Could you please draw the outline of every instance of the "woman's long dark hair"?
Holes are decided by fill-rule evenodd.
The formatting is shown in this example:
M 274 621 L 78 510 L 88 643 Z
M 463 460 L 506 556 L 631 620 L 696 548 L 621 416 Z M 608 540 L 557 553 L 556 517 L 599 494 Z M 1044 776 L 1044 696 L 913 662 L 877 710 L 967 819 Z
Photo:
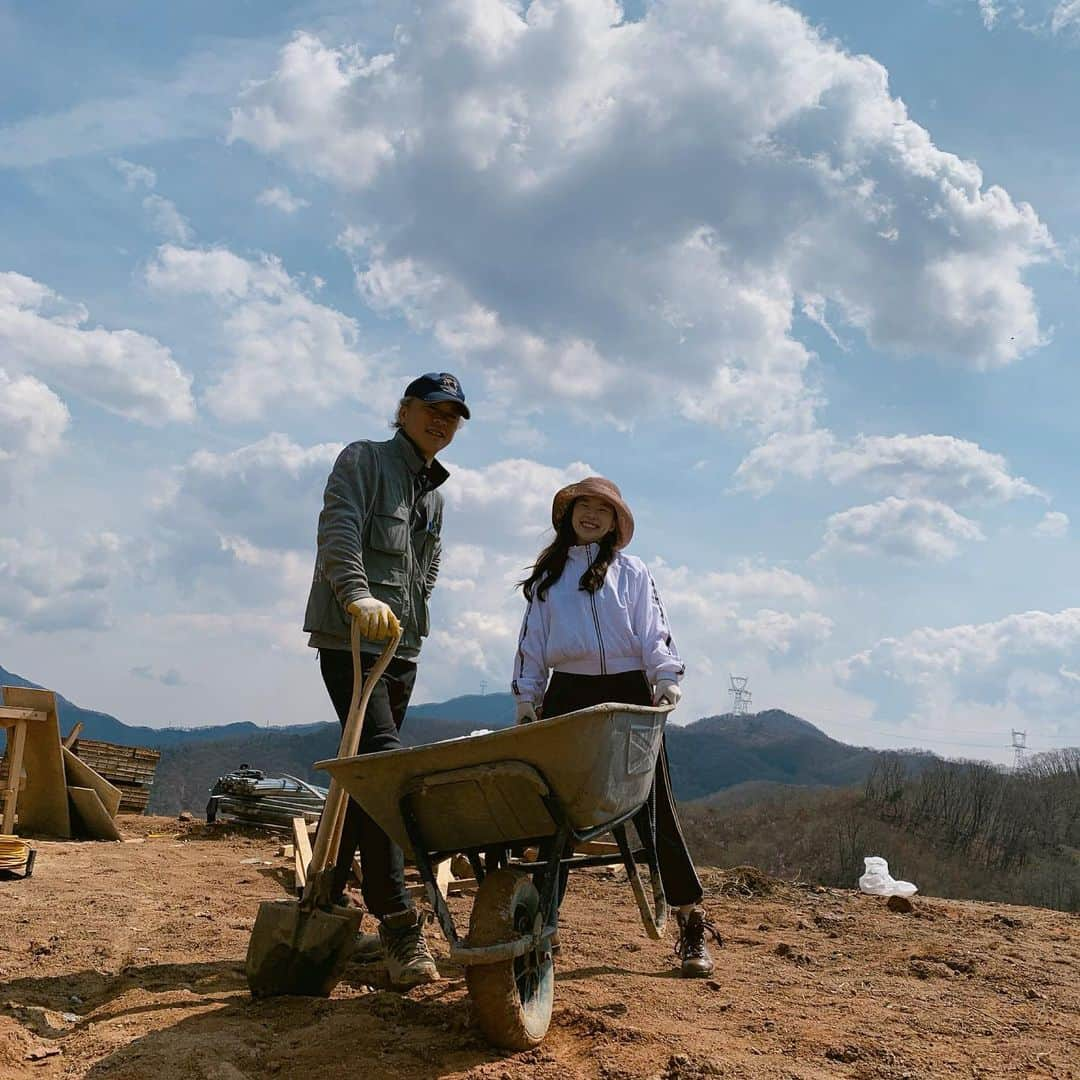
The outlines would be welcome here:
M 544 600 L 549 589 L 559 580 L 564 572 L 570 549 L 577 541 L 572 522 L 575 500 L 566 510 L 559 523 L 554 540 L 539 555 L 528 577 L 519 583 L 526 598 Z M 615 551 L 616 530 L 614 528 L 598 542 L 598 553 L 579 581 L 579 589 L 593 594 L 602 586 Z

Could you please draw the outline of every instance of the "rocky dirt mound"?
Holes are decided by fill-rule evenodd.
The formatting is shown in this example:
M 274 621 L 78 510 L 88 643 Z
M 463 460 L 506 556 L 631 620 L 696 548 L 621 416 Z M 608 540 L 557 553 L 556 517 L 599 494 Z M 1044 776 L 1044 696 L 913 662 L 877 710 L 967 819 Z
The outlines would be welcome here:
M 180 1080 L 316 1077 L 645 1080 L 848 1077 L 873 1080 L 946 1076 L 1080 1078 L 1080 919 L 1051 911 L 917 897 L 911 913 L 890 911 L 884 901 L 848 892 L 770 881 L 751 868 L 705 872 L 708 911 L 724 939 L 714 978 L 690 982 L 676 978 L 671 940 L 652 943 L 641 930 L 627 883 L 606 870 L 577 874 L 565 902 L 553 1024 L 542 1048 L 513 1056 L 488 1048 L 473 1026 L 461 970 L 448 962 L 444 942 L 431 935 L 444 980 L 404 996 L 389 991 L 377 967 L 352 966 L 331 1000 L 251 1001 L 242 976 L 243 957 L 258 900 L 284 895 L 292 879 L 274 839 L 154 819 L 120 819 L 128 841 L 120 844 L 42 843 L 34 878 L 0 884 L 0 1076 Z M 454 908 L 463 924 L 470 900 L 459 899 Z

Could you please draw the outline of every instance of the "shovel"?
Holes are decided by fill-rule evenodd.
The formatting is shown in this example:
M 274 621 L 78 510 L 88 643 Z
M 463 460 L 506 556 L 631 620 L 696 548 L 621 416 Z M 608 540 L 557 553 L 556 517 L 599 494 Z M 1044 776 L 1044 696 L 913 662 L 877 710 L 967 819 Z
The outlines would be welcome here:
M 248 947 L 245 969 L 250 991 L 255 998 L 285 995 L 328 997 L 341 977 L 353 949 L 362 914 L 358 909 L 331 905 L 331 894 L 335 863 L 345 816 L 347 796 L 337 780 L 332 778 L 318 827 L 305 887 L 300 900 L 280 900 L 261 902 Z M 393 635 L 365 681 L 362 675 L 356 621 L 352 626 L 352 649 L 354 672 L 352 701 L 337 756 L 350 758 L 357 753 L 366 710 L 373 688 L 391 660 L 401 637 L 401 627 L 393 620 Z

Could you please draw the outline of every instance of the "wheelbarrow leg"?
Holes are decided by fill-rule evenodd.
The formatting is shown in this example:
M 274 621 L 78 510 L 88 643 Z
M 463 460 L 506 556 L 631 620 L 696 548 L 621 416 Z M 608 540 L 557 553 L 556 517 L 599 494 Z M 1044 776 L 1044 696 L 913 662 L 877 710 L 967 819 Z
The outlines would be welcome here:
M 411 845 L 418 870 L 426 888 L 427 895 L 440 926 L 449 944 L 453 947 L 460 943 L 455 924 L 437 880 L 421 831 L 412 808 L 412 796 L 407 794 L 399 801 L 399 810 Z
M 667 919 L 667 904 L 656 862 L 654 842 L 649 852 L 651 837 L 641 838 L 646 851 L 652 888 L 654 910 L 646 896 L 634 854 L 630 847 L 626 832 L 626 825 L 620 825 L 611 830 L 619 847 L 631 886 L 633 890 L 643 924 L 649 937 L 659 941 L 663 935 Z

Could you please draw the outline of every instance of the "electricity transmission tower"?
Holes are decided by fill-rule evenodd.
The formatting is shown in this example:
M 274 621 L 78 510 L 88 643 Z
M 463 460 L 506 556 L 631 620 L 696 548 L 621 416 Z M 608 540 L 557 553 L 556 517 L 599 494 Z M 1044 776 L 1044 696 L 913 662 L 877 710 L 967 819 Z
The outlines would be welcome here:
M 732 699 L 732 715 L 749 715 L 752 697 L 751 692 L 747 689 L 748 677 L 729 675 L 730 685 L 729 694 Z
M 1014 753 L 1013 766 L 1014 770 L 1020 769 L 1023 765 L 1025 760 L 1026 746 L 1026 732 L 1014 730 L 1011 731 L 1011 743 Z

